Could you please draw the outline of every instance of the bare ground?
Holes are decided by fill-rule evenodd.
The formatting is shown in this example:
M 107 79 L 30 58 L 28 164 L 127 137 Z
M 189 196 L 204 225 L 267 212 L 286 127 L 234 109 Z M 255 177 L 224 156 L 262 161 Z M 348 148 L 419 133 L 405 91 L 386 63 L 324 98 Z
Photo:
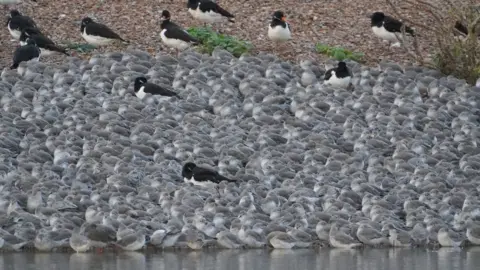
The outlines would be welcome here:
M 368 15 L 375 11 L 393 12 L 383 0 L 262 0 L 216 0 L 219 4 L 236 16 L 236 23 L 226 23 L 219 26 L 222 32 L 250 42 L 254 45 L 254 53 L 260 51 L 274 52 L 272 44 L 266 36 L 268 23 L 274 10 L 283 10 L 292 28 L 293 39 L 286 45 L 284 50 L 275 52 L 285 59 L 296 61 L 304 59 L 320 60 L 325 58 L 314 51 L 315 44 L 319 42 L 333 46 L 339 46 L 365 54 L 365 59 L 368 64 L 375 64 L 382 60 L 394 61 L 403 64 L 408 63 L 407 55 L 402 48 L 391 48 L 373 35 Z M 53 40 L 60 44 L 68 42 L 85 43 L 80 34 L 80 21 L 85 16 L 92 16 L 113 29 L 123 37 L 131 42 L 130 47 L 148 51 L 153 54 L 161 50 L 168 51 L 161 43 L 159 37 L 160 30 L 159 23 L 161 11 L 166 8 L 172 15 L 172 20 L 185 27 L 200 26 L 200 22 L 194 20 L 186 10 L 186 0 L 140 0 L 136 1 L 94 0 L 82 0 L 56 1 L 38 0 L 38 4 L 29 0 L 24 0 L 24 3 L 2 9 L 6 19 L 8 8 L 15 8 L 34 19 L 42 30 Z M 2 68 L 10 65 L 13 52 L 18 43 L 13 42 L 4 24 L 3 31 L 0 31 L 1 38 L 0 57 Z M 426 15 L 417 10 L 401 9 L 402 14 L 415 19 L 426 20 Z M 427 36 L 421 36 L 420 47 L 426 52 L 432 47 Z M 122 50 L 122 45 L 114 45 L 97 50 L 100 52 Z M 60 62 L 64 56 L 52 56 L 41 60 L 45 62 Z M 89 55 L 75 55 L 83 58 Z

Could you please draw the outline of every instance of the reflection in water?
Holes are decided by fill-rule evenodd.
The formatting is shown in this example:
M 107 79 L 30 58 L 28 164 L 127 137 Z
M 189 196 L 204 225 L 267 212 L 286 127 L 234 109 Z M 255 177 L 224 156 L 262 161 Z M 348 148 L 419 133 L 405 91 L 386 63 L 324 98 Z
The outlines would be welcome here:
M 192 269 L 211 270 L 251 270 L 255 269 L 268 270 L 383 270 L 427 270 L 431 269 L 440 270 L 477 270 L 480 263 L 480 248 L 458 249 L 443 248 L 438 250 L 432 251 L 417 249 L 372 249 L 354 250 L 332 249 L 307 250 L 239 250 L 202 251 L 144 253 L 130 252 L 97 254 L 93 253 L 84 254 L 54 253 L 8 253 L 0 254 L 0 269 L 5 270 L 128 270 L 142 270 L 146 269 L 159 270 L 188 270 Z

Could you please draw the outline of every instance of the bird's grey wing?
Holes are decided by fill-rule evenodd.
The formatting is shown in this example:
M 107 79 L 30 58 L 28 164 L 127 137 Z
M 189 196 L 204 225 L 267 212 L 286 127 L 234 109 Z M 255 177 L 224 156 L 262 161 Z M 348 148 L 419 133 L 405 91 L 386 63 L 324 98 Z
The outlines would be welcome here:
M 137 241 L 137 235 L 135 234 L 131 234 L 124 237 L 117 241 L 117 244 L 121 246 L 127 246 Z
M 345 244 L 356 243 L 357 241 L 350 236 L 343 233 L 339 233 L 333 236 L 337 242 L 339 242 Z

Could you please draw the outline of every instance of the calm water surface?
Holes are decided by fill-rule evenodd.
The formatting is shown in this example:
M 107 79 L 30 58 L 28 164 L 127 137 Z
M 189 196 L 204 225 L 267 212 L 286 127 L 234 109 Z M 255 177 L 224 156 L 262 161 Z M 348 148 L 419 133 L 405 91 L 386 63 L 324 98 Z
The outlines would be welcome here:
M 451 249 L 443 248 L 438 250 L 404 249 L 366 249 L 353 251 L 337 249 L 303 250 L 260 250 L 242 251 L 228 250 L 218 251 L 138 253 L 113 253 L 97 254 L 39 253 L 8 253 L 0 254 L 0 269 L 5 270 L 109 270 L 140 270 L 147 269 L 170 270 L 188 270 L 192 269 L 209 270 L 308 270 L 312 269 L 324 270 L 425 270 L 480 270 L 480 248 L 458 249 Z

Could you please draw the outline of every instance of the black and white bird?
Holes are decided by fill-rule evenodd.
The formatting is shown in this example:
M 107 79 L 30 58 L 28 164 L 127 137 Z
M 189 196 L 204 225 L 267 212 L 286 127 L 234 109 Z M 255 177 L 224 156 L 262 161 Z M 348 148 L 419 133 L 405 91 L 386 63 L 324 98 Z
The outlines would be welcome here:
M 350 85 L 351 79 L 351 74 L 345 62 L 341 61 L 342 62 L 339 62 L 336 68 L 332 68 L 326 71 L 326 72 L 324 76 L 324 82 L 326 85 L 330 85 L 336 87 L 342 88 L 346 88 Z
M 228 21 L 234 23 L 236 17 L 226 10 L 221 7 L 216 3 L 212 1 L 208 0 L 188 0 L 187 7 L 189 12 L 195 19 L 199 20 L 205 24 L 207 23 L 211 24 L 219 22 Z
M 291 33 L 290 26 L 286 20 L 286 18 L 283 12 L 281 11 L 275 11 L 273 15 L 272 21 L 270 22 L 268 30 L 268 36 L 272 41 L 279 42 L 283 42 L 288 40 L 291 39 Z
M 371 25 L 373 33 L 378 37 L 387 42 L 392 43 L 391 47 L 398 47 L 401 45 L 399 39 L 401 38 L 403 23 L 396 19 L 386 15 L 382 12 L 375 12 L 370 16 L 371 20 Z M 413 37 L 415 34 L 413 29 L 405 25 L 405 32 Z
M 10 34 L 15 40 L 19 40 L 22 30 L 26 28 L 36 28 L 38 29 L 37 25 L 34 21 L 34 20 L 27 16 L 23 15 L 17 10 L 11 10 L 7 22 L 7 27 Z
M 38 60 L 40 56 L 40 50 L 33 39 L 27 39 L 27 44 L 23 46 L 18 47 L 15 51 L 13 55 L 13 63 L 10 69 L 14 69 L 18 68 L 19 64 L 22 62 L 32 60 Z
M 170 97 L 174 96 L 180 98 L 177 93 L 174 92 L 152 83 L 148 83 L 147 78 L 143 77 L 137 77 L 134 82 L 134 91 L 137 97 L 141 99 L 145 97 L 147 93 L 149 93 L 153 95 L 158 95 Z
M 125 43 L 129 43 L 122 38 L 116 33 L 110 29 L 110 28 L 103 24 L 95 22 L 89 17 L 86 17 L 82 19 L 81 25 L 81 29 L 80 27 L 82 37 L 90 44 L 96 46 L 104 46 L 110 44 L 116 40 L 119 40 Z
M 219 174 L 219 173 L 213 170 L 198 166 L 192 162 L 188 162 L 184 164 L 182 171 L 182 177 L 184 178 L 184 182 L 188 183 L 192 183 L 193 185 L 204 186 L 204 187 L 213 185 L 218 184 L 223 181 L 232 182 L 237 182 L 234 180 L 232 180 Z
M 192 45 L 196 45 L 200 42 L 198 40 L 191 36 L 180 26 L 170 21 L 170 14 L 168 10 L 163 10 L 162 13 L 161 31 L 160 35 L 162 42 L 169 47 L 176 49 L 177 51 L 184 50 Z
M 27 44 L 27 39 L 29 38 L 34 40 L 41 52 L 41 56 L 48 56 L 52 55 L 56 53 L 61 53 L 69 56 L 65 49 L 58 46 L 51 40 L 40 32 L 37 28 L 24 28 L 20 36 L 20 45 L 23 46 Z

